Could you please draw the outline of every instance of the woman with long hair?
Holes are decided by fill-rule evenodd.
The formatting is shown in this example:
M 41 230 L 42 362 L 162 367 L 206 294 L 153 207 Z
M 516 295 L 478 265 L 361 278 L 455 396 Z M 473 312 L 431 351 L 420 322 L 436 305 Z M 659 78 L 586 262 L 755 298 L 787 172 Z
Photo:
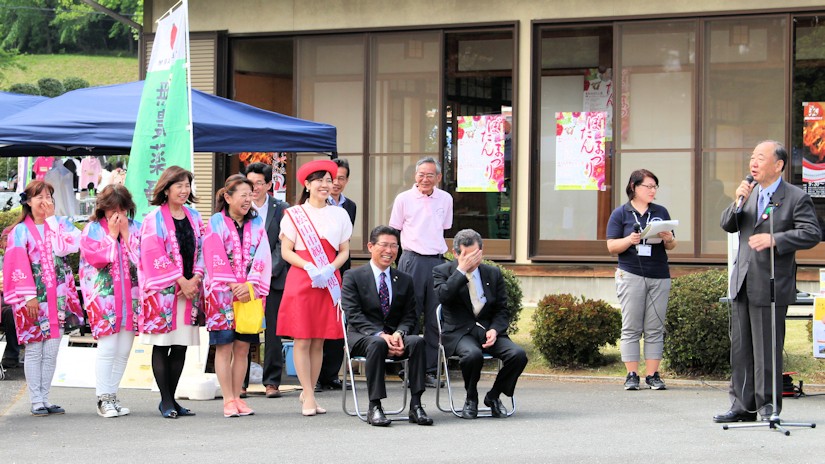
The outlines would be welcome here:
M 627 371 L 624 390 L 640 390 L 640 380 L 638 373 L 640 357 L 640 340 L 644 334 L 644 353 L 646 372 L 646 387 L 656 390 L 667 389 L 658 370 L 663 354 L 665 319 L 671 285 L 667 252 L 675 248 L 676 240 L 673 231 L 660 232 L 657 237 L 642 239 L 640 234 L 651 222 L 671 220 L 666 208 L 653 202 L 659 187 L 658 177 L 644 168 L 631 173 L 626 189 L 628 202 L 612 211 L 607 228 L 607 247 L 611 255 L 618 255 L 618 267 L 615 274 L 615 281 L 621 306 L 622 324 L 620 352 Z
M 137 328 L 137 317 L 140 311 L 137 266 L 139 261 L 140 223 L 134 220 L 135 204 L 129 191 L 122 185 L 110 184 L 97 195 L 95 209 L 83 231 L 80 242 L 81 258 L 79 268 L 80 284 L 92 334 L 97 341 L 95 373 L 96 377 L 97 413 L 102 417 L 110 418 L 129 414 L 130 410 L 121 405 L 117 397 L 117 392 L 130 355 Z
M 337 174 L 338 165 L 331 160 L 317 160 L 305 164 L 298 170 L 297 177 L 299 184 L 305 187 L 296 206 L 287 209 L 281 223 L 282 258 L 291 264 L 287 276 L 277 324 L 277 334 L 294 338 L 293 358 L 297 374 L 303 390 L 300 398 L 303 416 L 311 416 L 327 412 L 316 402 L 314 391 L 321 370 L 324 340 L 344 338 L 336 310 L 340 304 L 341 278 L 338 270 L 346 261 L 349 255 L 349 241 L 352 234 L 352 224 L 345 209 L 327 205 L 333 179 Z
M 49 393 L 64 325 L 81 325 L 83 318 L 72 270 L 67 260 L 67 255 L 78 252 L 81 232 L 68 218 L 54 216 L 53 186 L 45 182 L 36 180 L 29 183 L 21 196 L 22 214 L 9 236 L 4 261 L 4 294 L 6 302 L 14 307 L 14 313 L 18 342 L 25 345 L 24 370 L 31 403 L 31 415 L 38 416 L 66 413 L 63 408 L 49 402 Z
M 200 214 L 188 204 L 198 202 L 192 191 L 193 173 L 176 166 L 171 166 L 165 170 L 156 183 L 150 204 L 158 207 L 146 215 L 140 230 L 140 249 L 139 282 L 142 301 L 138 322 L 141 344 L 153 345 L 152 356 L 152 370 L 161 394 L 159 409 L 164 418 L 195 415 L 192 411 L 179 405 L 173 398 L 183 370 L 187 346 L 199 345 L 198 319 L 201 314 L 202 294 L 201 284 L 203 273 L 202 237 L 205 230 Z
M 224 403 L 224 418 L 251 415 L 255 412 L 239 397 L 247 368 L 247 360 L 250 344 L 259 341 L 259 334 L 243 334 L 236 332 L 233 302 L 247 302 L 251 299 L 265 297 L 269 292 L 271 269 L 271 254 L 263 220 L 251 207 L 253 184 L 244 175 L 236 174 L 226 179 L 225 186 L 216 193 L 216 212 L 210 219 L 204 240 L 205 270 L 204 282 L 206 325 L 210 338 L 210 345 L 216 345 L 215 370 L 221 387 Z M 247 283 L 251 283 L 254 294 L 250 294 Z

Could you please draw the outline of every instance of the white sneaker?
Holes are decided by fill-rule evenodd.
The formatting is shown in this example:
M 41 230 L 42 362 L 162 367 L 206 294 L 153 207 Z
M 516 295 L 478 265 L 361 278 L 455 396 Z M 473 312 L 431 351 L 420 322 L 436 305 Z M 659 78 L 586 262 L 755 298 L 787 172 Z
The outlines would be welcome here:
M 111 396 L 114 406 L 118 413 L 118 416 L 124 416 L 130 414 L 130 409 L 126 407 L 122 406 L 119 400 L 116 395 L 117 394 L 112 394 Z
M 118 412 L 112 399 L 112 395 L 105 394 L 98 397 L 97 408 L 97 414 L 102 417 L 109 418 L 118 417 Z

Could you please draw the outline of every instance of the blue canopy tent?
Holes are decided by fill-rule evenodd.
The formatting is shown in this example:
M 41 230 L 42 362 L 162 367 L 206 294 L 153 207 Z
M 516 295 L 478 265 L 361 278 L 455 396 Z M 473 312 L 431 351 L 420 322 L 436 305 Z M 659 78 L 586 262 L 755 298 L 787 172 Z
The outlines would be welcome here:
M 48 99 L 47 97 L 27 95 L 12 93 L 0 92 L 0 119 L 4 118 L 11 115 L 19 112 L 44 101 Z
M 95 154 L 129 154 L 143 85 L 142 81 L 131 83 L 75 90 L 45 101 L 0 120 L 0 156 L 64 154 L 68 151 L 79 150 Z M 281 152 L 336 152 L 336 128 L 331 125 L 299 119 L 264 110 L 242 103 L 207 94 L 193 89 L 192 96 L 194 127 L 194 151 L 199 152 L 221 152 L 230 153 L 246 151 Z

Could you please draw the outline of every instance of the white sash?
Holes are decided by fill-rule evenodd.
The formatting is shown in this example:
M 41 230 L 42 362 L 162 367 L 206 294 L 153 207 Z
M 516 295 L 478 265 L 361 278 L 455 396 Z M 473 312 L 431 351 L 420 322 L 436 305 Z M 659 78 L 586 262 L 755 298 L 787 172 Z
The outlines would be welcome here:
M 287 209 L 286 212 L 295 226 L 301 238 L 315 265 L 319 270 L 323 267 L 330 263 L 322 245 L 321 240 L 314 225 L 301 204 L 297 207 Z M 341 300 L 341 287 L 337 278 L 334 273 L 327 282 L 327 288 L 332 299 L 334 305 L 340 308 Z

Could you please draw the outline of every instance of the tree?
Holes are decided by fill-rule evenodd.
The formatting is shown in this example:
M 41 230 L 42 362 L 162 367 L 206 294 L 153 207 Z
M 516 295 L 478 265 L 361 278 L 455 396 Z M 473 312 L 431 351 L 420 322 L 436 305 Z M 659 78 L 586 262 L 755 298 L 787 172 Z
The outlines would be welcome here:
M 101 51 L 126 50 L 133 54 L 137 37 L 137 32 L 80 0 L 3 0 L 0 4 L 0 46 L 9 49 L 17 49 L 22 53 L 51 53 L 59 51 L 92 53 Z M 138 23 L 142 23 L 143 7 L 143 0 L 97 0 L 98 4 L 122 16 L 129 18 Z
M 0 35 L 3 39 L 0 43 L 0 48 L 11 49 L 16 49 L 23 53 L 52 53 L 52 48 L 55 36 L 54 32 L 49 25 L 54 16 L 54 9 L 58 0 L 5 0 L 0 7 Z

